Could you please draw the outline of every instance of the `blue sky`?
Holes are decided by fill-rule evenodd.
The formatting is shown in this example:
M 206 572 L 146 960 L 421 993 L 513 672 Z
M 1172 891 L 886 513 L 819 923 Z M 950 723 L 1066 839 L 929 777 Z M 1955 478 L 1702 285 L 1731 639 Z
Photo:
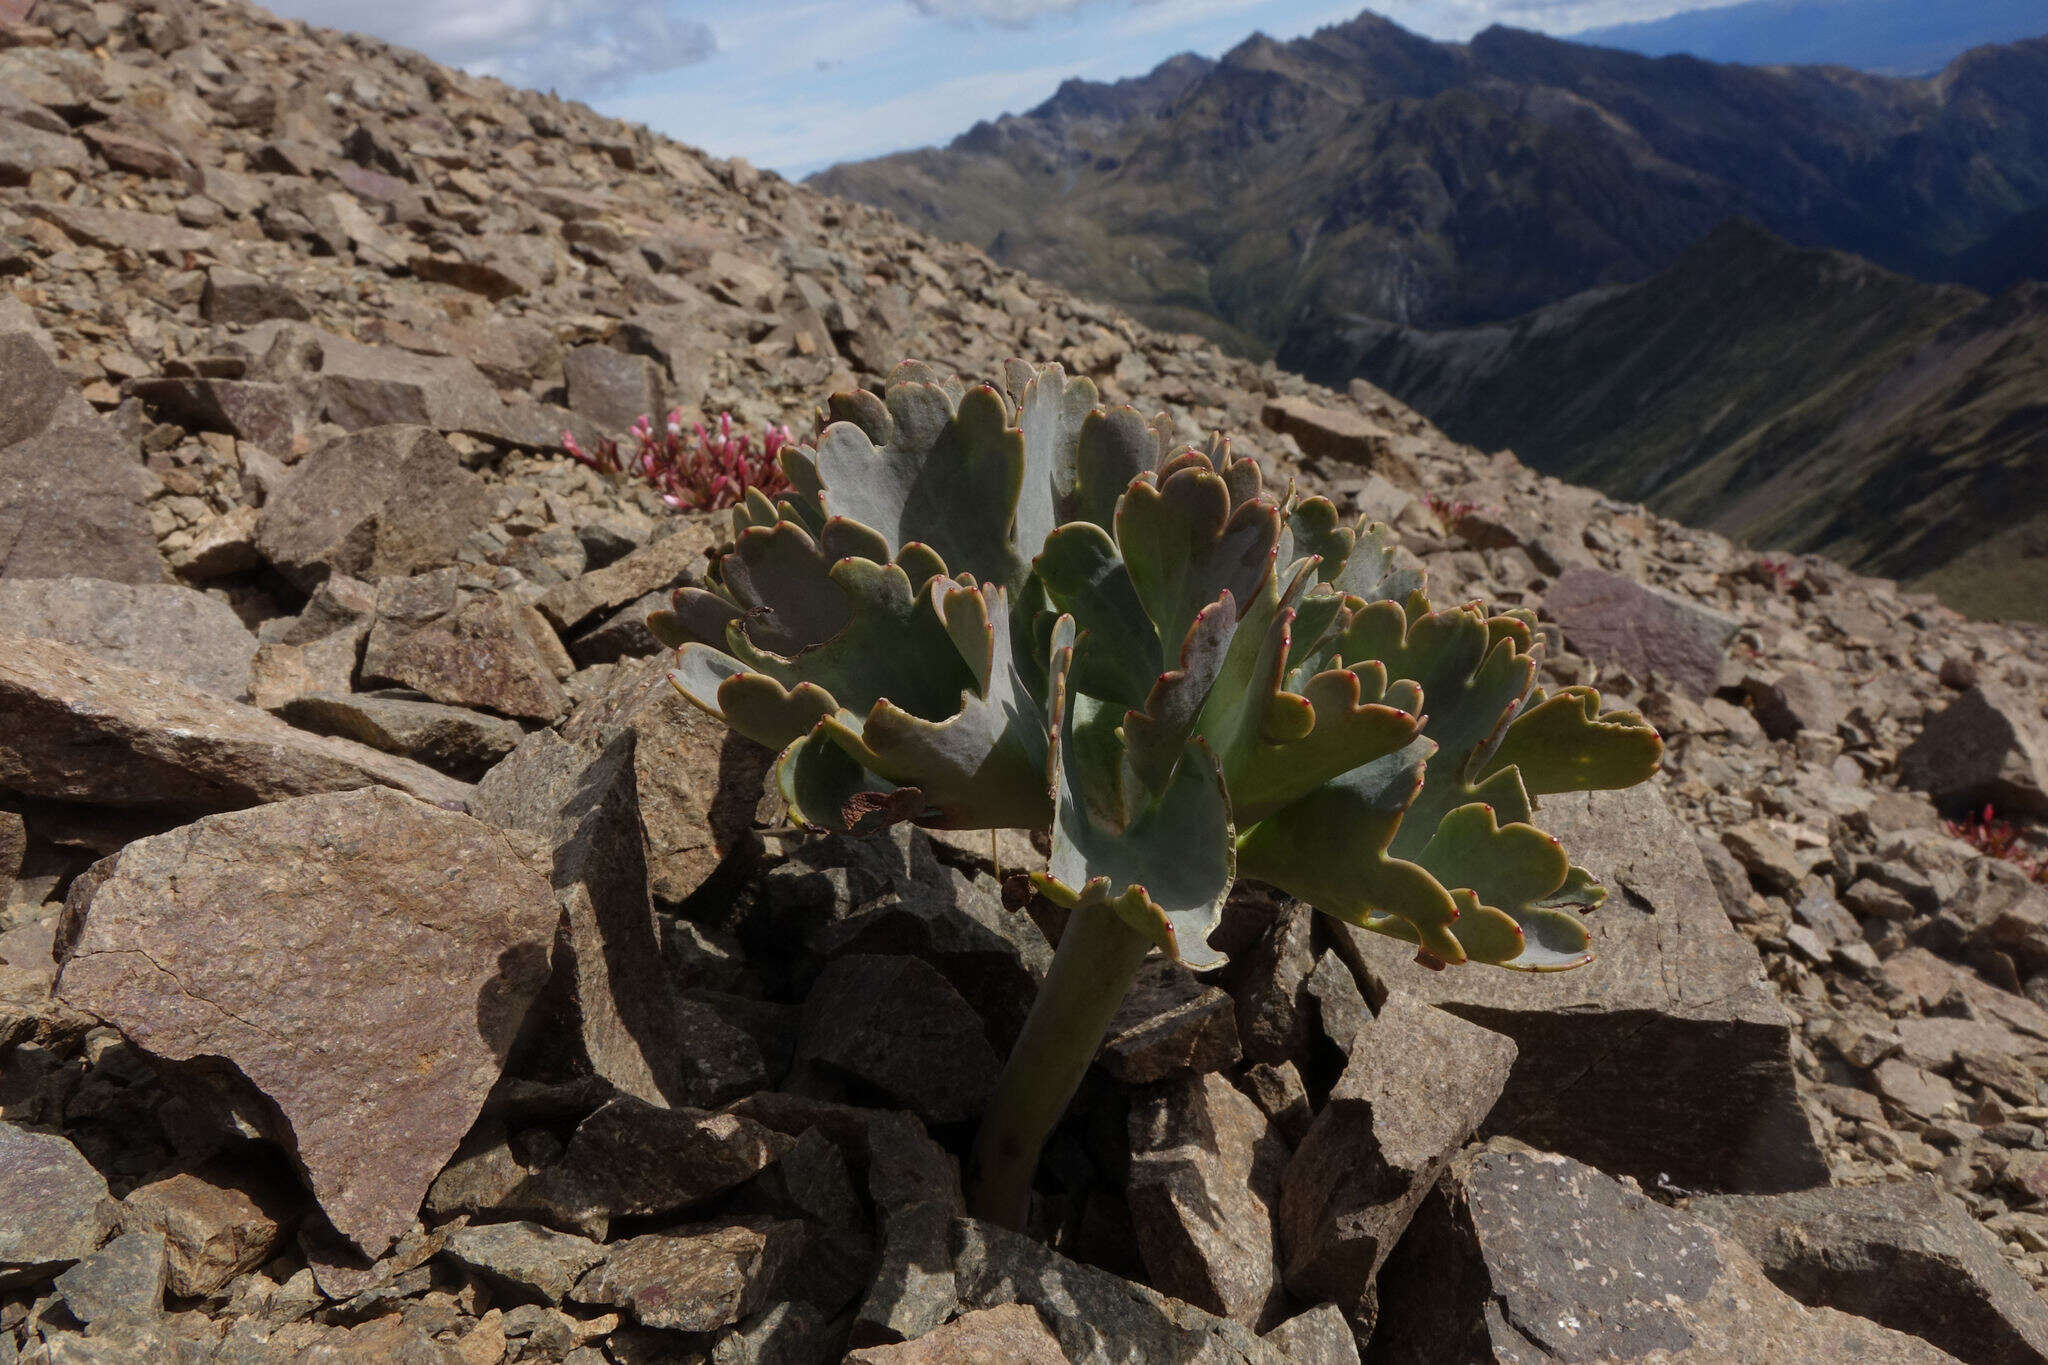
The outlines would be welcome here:
M 758 0 L 750 5 L 721 0 L 270 0 L 278 13 L 374 34 L 459 66 L 569 95 L 722 156 L 737 155 L 795 178 L 832 163 L 946 141 L 980 119 L 1030 108 L 1068 76 L 1108 80 L 1141 73 L 1179 51 L 1217 55 L 1256 30 L 1284 40 L 1354 16 L 1361 6 L 1326 0 Z M 1495 21 L 1560 34 L 1596 25 L 1648 19 L 1714 4 L 1718 0 L 1388 0 L 1372 7 L 1415 32 L 1460 40 Z

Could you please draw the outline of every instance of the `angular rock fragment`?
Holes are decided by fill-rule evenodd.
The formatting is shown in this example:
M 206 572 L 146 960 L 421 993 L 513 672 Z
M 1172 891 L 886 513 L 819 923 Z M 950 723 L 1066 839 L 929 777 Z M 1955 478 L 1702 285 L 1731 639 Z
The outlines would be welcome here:
M 1370 1344 L 1372 1359 L 1430 1365 L 1477 1360 L 1715 1362 L 1852 1360 L 1880 1365 L 1934 1365 L 1952 1358 L 1921 1340 L 1829 1309 L 1808 1309 L 1774 1286 L 1740 1243 L 1576 1161 L 1498 1140 L 1460 1154 L 1423 1208 L 1379 1279 L 1381 1315 Z
M 167 1273 L 166 1240 L 160 1233 L 128 1230 L 56 1277 L 54 1288 L 73 1316 L 89 1326 L 101 1318 L 118 1318 L 124 1315 L 154 1316 L 162 1312 Z
M 534 605 L 557 628 L 568 632 L 602 612 L 620 607 L 655 591 L 669 588 L 695 576 L 703 567 L 706 555 L 723 533 L 723 527 L 709 515 L 678 517 L 674 531 L 606 566 L 585 573 L 548 589 Z
M 1762 973 L 1756 950 L 1730 926 L 1689 833 L 1652 786 L 1620 792 L 1547 797 L 1537 819 L 1609 889 L 1605 903 L 1588 917 L 1595 961 L 1567 974 L 1428 972 L 1414 963 L 1412 949 L 1376 934 L 1354 933 L 1352 945 L 1380 991 L 1407 993 L 1513 1039 L 1520 1050 L 1509 1083 L 1483 1128 L 1555 1150 L 1649 1184 L 1665 1179 L 1691 1189 L 1752 1193 L 1804 1188 L 1827 1182 L 1827 1168 L 1799 1102 L 1791 1053 L 1791 1022 Z
M 333 572 L 372 578 L 400 577 L 451 564 L 467 537 L 490 517 L 494 500 L 483 481 L 463 467 L 455 451 L 437 433 L 420 426 L 385 425 L 362 430 L 327 443 L 310 453 L 262 509 L 257 542 L 267 561 L 308 592 Z
M 602 345 L 585 345 L 568 350 L 562 357 L 569 407 L 601 428 L 622 438 L 641 416 L 650 416 L 658 423 L 665 419 L 665 388 L 658 368 L 649 359 Z
M 992 1090 L 1001 1062 L 990 1046 L 981 1020 L 936 969 L 915 958 L 855 954 L 837 958 L 821 972 L 805 1003 L 798 1050 L 799 1061 L 873 1089 L 932 1123 L 958 1122 L 978 1116 Z
M 532 1297 L 548 1303 L 559 1303 L 587 1271 L 606 1258 L 605 1248 L 595 1241 L 523 1221 L 464 1226 L 451 1233 L 441 1254 L 487 1278 L 493 1285 L 518 1297 Z
M 1243 963 L 1243 976 L 1233 993 L 1239 1035 L 1244 1054 L 1249 1060 L 1278 1065 L 1298 1057 L 1308 1041 L 1309 1021 L 1306 985 L 1316 965 L 1311 939 L 1312 909 L 1300 903 L 1290 903 L 1276 916 L 1270 928 Z
M 755 824 L 770 824 L 779 799 L 769 778 L 774 752 L 731 732 L 689 702 L 666 680 L 670 661 L 665 654 L 618 669 L 605 691 L 580 707 L 563 727 L 564 736 L 582 745 L 609 746 L 630 731 L 633 786 L 646 843 L 649 884 L 656 901 L 673 906 L 695 893 L 736 851 L 751 847 Z
M 59 641 L 125 667 L 172 675 L 200 690 L 240 701 L 248 692 L 250 664 L 258 644 L 227 603 L 191 589 L 168 584 L 131 584 L 81 577 L 43 579 L 0 577 L 0 618 L 9 633 Z
M 1185 1361 L 1214 1362 L 1218 1365 L 1289 1365 L 1287 1356 L 1234 1321 L 1219 1317 L 1102 1270 L 1073 1262 L 1031 1238 L 973 1219 L 957 1219 L 953 1225 L 953 1246 L 960 1304 L 967 1310 L 1021 1303 L 1037 1309 L 1072 1365 L 1116 1365 L 1120 1362 Z
M 1819 1189 L 1764 1196 L 1711 1196 L 1692 1199 L 1687 1211 L 1741 1242 L 1776 1286 L 1806 1305 L 1840 1310 L 1922 1338 L 1970 1365 L 2019 1365 L 2048 1358 L 2048 1305 L 2004 1259 L 1999 1248 L 1962 1202 L 1928 1177 L 1878 1185 Z
M 540 835 L 553 849 L 552 883 L 565 915 L 549 986 L 536 1008 L 533 1042 L 545 1055 L 560 1054 L 566 1065 L 599 1076 L 627 1094 L 655 1103 L 712 1108 L 768 1083 L 766 1064 L 755 1041 L 708 1009 L 681 1000 L 663 962 L 648 889 L 647 857 L 634 785 L 634 735 L 625 732 L 599 751 L 569 743 L 550 731 L 539 731 L 484 777 L 470 805 L 474 814 L 491 823 Z
M 92 1254 L 102 1244 L 114 1221 L 106 1181 L 66 1138 L 55 1134 L 33 1132 L 10 1123 L 0 1123 L 0 1207 L 9 1211 L 0 1221 L 0 1288 L 42 1278 L 51 1271 Z
M 608 1247 L 606 1262 L 586 1274 L 571 1295 L 579 1303 L 621 1308 L 643 1325 L 674 1331 L 705 1332 L 729 1325 L 783 1297 L 786 1274 L 800 1253 L 805 1235 L 800 1222 L 758 1218 L 748 1223 L 725 1226 L 703 1225 L 631 1238 Z
M 1156 957 L 1141 968 L 1137 981 L 1113 1017 L 1097 1062 L 1117 1080 L 1133 1084 L 1156 1082 L 1178 1076 L 1220 1070 L 1238 1061 L 1240 1054 L 1234 1007 L 1230 997 L 1219 989 L 1205 984 L 1177 964 Z
M 1360 1365 L 1359 1349 L 1351 1328 L 1341 1311 L 1333 1305 L 1325 1304 L 1295 1317 L 1264 1334 L 1264 1340 L 1281 1351 L 1292 1365 Z
M 121 1203 L 121 1227 L 161 1234 L 167 1245 L 167 1288 L 180 1298 L 212 1295 L 235 1277 L 266 1262 L 289 1230 L 295 1215 L 295 1197 L 247 1162 L 219 1162 L 191 1171 L 182 1171 L 136 1188 Z
M 1506 1083 L 1518 1049 L 1510 1039 L 1404 995 L 1395 995 L 1357 1033 L 1349 1064 L 1286 1167 L 1276 1207 L 1288 1289 L 1305 1301 L 1331 1301 L 1362 1320 L 1370 1320 L 1373 1280 L 1441 1171 L 1491 1110 Z
M 0 330 L 0 578 L 48 578 L 78 575 L 135 584 L 162 583 L 166 575 L 144 504 L 149 482 L 134 444 L 91 408 L 27 331 Z
M 2043 720 L 2039 698 L 2001 684 L 1986 683 L 1971 688 L 1927 721 L 1919 737 L 1899 755 L 1900 782 L 1927 793 L 1938 805 L 1978 807 L 1989 804 L 2002 811 L 2048 814 L 2048 723 Z
M 876 1113 L 869 1121 L 865 1140 L 869 1192 L 881 1221 L 880 1256 L 868 1292 L 857 1310 L 851 1336 L 856 1344 L 919 1338 L 931 1331 L 955 1311 L 957 1299 L 951 1244 L 951 1221 L 965 1213 L 957 1163 L 929 1137 L 921 1123 L 898 1110 Z
M 1130 1115 L 1131 1163 L 1124 1191 L 1151 1283 L 1173 1296 L 1258 1330 L 1278 1306 L 1280 1290 L 1273 1221 L 1288 1153 L 1258 1108 L 1219 1074 L 1210 1072 L 1149 1088 L 1134 1096 Z
M 1789 739 L 1803 732 L 1831 736 L 1842 719 L 1841 701 L 1825 676 L 1816 669 L 1800 666 L 1775 677 L 1749 679 L 1745 686 L 1754 704 L 1756 718 L 1768 737 L 1778 740 Z
M 308 794 L 385 784 L 434 802 L 455 805 L 466 799 L 471 788 L 431 769 L 351 742 L 306 733 L 255 708 L 193 689 L 173 678 L 123 667 L 54 641 L 10 638 L 0 650 L 0 786 L 29 795 L 98 805 L 196 813 L 234 809 Z
M 1647 587 L 1621 575 L 1584 565 L 1567 568 L 1544 596 L 1544 611 L 1561 626 L 1570 648 L 1598 662 L 1618 666 L 1642 682 L 1654 677 L 1695 698 L 1715 691 L 1725 650 L 1739 626 L 1735 619 L 1664 590 Z
M 1269 429 L 1293 437 L 1304 453 L 1312 457 L 1330 459 L 1376 471 L 1404 484 L 1415 484 L 1415 474 L 1394 453 L 1387 429 L 1356 413 L 1324 407 L 1298 397 L 1269 398 L 1261 412 L 1261 423 Z
M 630 1096 L 620 1096 L 580 1123 L 561 1158 L 535 1181 L 535 1195 L 544 1206 L 601 1236 L 608 1230 L 609 1219 L 677 1214 L 761 1175 L 795 1145 L 791 1139 L 740 1115 L 683 1108 L 664 1109 Z
M 515 721 L 444 703 L 397 697 L 322 692 L 291 699 L 277 708 L 277 713 L 299 729 L 350 739 L 381 751 L 405 757 L 465 781 L 475 781 L 521 743 L 526 731 Z
M 965 1312 L 959 1318 L 920 1337 L 894 1345 L 872 1346 L 854 1350 L 845 1357 L 847 1365 L 1066 1365 L 1069 1359 L 1036 1311 L 1022 1304 L 1007 1304 Z
M 417 623 L 380 618 L 369 634 L 362 657 L 361 676 L 366 683 L 390 683 L 414 689 L 433 701 L 490 710 L 507 716 L 546 723 L 558 718 L 568 710 L 568 697 L 557 678 L 568 671 L 568 660 L 546 625 L 528 608 L 499 593 L 460 596 L 451 611 Z
M 111 1022 L 156 1058 L 232 1068 L 276 1107 L 272 1136 L 292 1154 L 333 1226 L 366 1255 L 377 1256 L 410 1225 L 430 1184 L 474 1119 L 547 972 L 547 950 L 559 913 L 532 849 L 485 825 L 382 788 L 304 798 L 216 816 L 129 845 L 75 884 L 67 905 L 58 998 Z

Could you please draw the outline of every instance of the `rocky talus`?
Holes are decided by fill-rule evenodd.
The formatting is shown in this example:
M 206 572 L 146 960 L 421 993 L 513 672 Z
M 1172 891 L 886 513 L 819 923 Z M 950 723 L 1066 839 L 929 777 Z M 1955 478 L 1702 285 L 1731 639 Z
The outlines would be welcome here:
M 93 1362 L 1197 1362 L 2048 1360 L 2048 890 L 1943 826 L 1989 802 L 2029 841 L 2048 808 L 2048 635 L 1981 623 L 1818 558 L 1771 560 L 1464 446 L 1364 384 L 1338 394 L 1156 332 L 891 219 L 540 96 L 238 5 L 0 1 L 0 1107 L 0 1365 Z M 1609 887 L 1590 967 L 1553 977 L 1422 969 L 1408 951 L 1246 886 L 1219 930 L 1220 972 L 1148 964 L 1047 1154 L 1028 1236 L 965 1216 L 960 1156 L 1049 963 L 1056 915 L 1007 908 L 997 877 L 1042 856 L 1024 837 L 808 837 L 788 828 L 759 751 L 668 690 L 644 614 L 716 551 L 725 519 L 676 513 L 562 454 L 653 409 L 809 426 L 822 396 L 916 356 L 976 376 L 1013 354 L 1062 363 L 1195 438 L 1211 430 L 1394 530 L 1446 595 L 1535 608 L 1552 685 L 1591 680 L 1652 716 L 1670 747 L 1654 786 L 1548 803 L 1543 818 Z

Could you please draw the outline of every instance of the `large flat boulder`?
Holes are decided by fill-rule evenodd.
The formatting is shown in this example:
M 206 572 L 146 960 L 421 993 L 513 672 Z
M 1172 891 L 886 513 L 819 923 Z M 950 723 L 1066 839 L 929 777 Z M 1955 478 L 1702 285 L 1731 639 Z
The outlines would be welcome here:
M 57 800 L 195 814 L 234 809 L 292 797 L 385 784 L 434 802 L 458 805 L 468 797 L 469 787 L 421 765 L 345 740 L 309 734 L 252 707 L 191 688 L 179 679 L 116 665 L 57 641 L 0 636 L 0 788 Z
M 1409 1365 L 1464 1365 L 1471 1361 L 1684 1363 L 1857 1361 L 1861 1365 L 1939 1365 L 1953 1358 L 1923 1341 L 1843 1313 L 1806 1307 L 1776 1287 L 1737 1241 L 1577 1161 L 1498 1140 L 1468 1149 L 1453 1162 L 1385 1269 L 1380 1282 L 1381 1317 L 1369 1343 L 1368 1360 Z
M 1588 917 L 1595 957 L 1589 965 L 1561 974 L 1520 974 L 1472 964 L 1434 973 L 1414 963 L 1412 947 L 1360 930 L 1351 939 L 1362 964 L 1383 991 L 1404 992 L 1513 1039 L 1520 1050 L 1505 1090 L 1482 1127 L 1651 1183 L 1665 1178 L 1687 1188 L 1734 1192 L 1776 1192 L 1827 1183 L 1827 1168 L 1799 1103 L 1791 1050 L 1791 1020 L 1765 977 L 1755 949 L 1730 926 L 1690 833 L 1652 785 L 1622 791 L 1546 798 L 1536 822 L 1609 889 L 1606 902 Z
M 1640 681 L 1658 680 L 1697 698 L 1715 691 L 1725 651 L 1740 622 L 1679 595 L 1639 583 L 1626 576 L 1583 565 L 1567 567 L 1543 598 L 1544 612 L 1562 628 L 1567 644 L 1575 651 L 1603 664 L 1621 667 Z
M 208 818 L 131 844 L 78 879 L 67 901 L 57 993 L 62 1002 L 113 1023 L 143 1050 L 168 1062 L 227 1068 L 267 1098 L 274 1114 L 270 1136 L 291 1153 L 334 1228 L 366 1255 L 377 1257 L 410 1226 L 431 1183 L 474 1121 L 544 980 L 559 912 L 535 844 L 387 789 L 306 797 Z
M 29 332 L 0 332 L 0 578 L 82 575 L 126 583 L 159 583 L 166 577 L 144 504 L 150 483 L 135 446 L 84 401 Z
M 114 1222 L 106 1181 L 66 1138 L 58 1134 L 33 1132 L 10 1123 L 0 1123 L 0 1205 L 9 1211 L 0 1222 L 0 1288 L 33 1281 L 91 1254 L 105 1239 Z
M 0 619 L 11 633 L 59 641 L 126 667 L 170 674 L 203 691 L 236 700 L 245 699 L 257 641 L 226 602 L 186 587 L 162 583 L 132 584 L 75 576 L 62 578 L 0 578 Z

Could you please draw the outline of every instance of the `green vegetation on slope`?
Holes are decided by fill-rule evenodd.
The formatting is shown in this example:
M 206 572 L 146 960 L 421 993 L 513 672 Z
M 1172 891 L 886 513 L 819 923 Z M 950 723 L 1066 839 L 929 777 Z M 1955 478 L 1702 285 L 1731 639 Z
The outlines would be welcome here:
M 1355 319 L 1331 326 L 1319 351 L 1282 357 L 1312 373 L 1362 374 L 1435 419 L 1450 435 L 1485 448 L 1511 447 L 1531 465 L 1762 545 L 1828 553 L 1869 572 L 1922 584 L 1973 615 L 2048 619 L 2048 285 L 2024 285 L 1993 301 L 1960 286 L 1922 284 L 1839 253 L 1795 249 L 1749 224 L 1728 223 L 1666 272 L 1638 285 L 1588 293 L 1501 325 L 1431 333 Z

